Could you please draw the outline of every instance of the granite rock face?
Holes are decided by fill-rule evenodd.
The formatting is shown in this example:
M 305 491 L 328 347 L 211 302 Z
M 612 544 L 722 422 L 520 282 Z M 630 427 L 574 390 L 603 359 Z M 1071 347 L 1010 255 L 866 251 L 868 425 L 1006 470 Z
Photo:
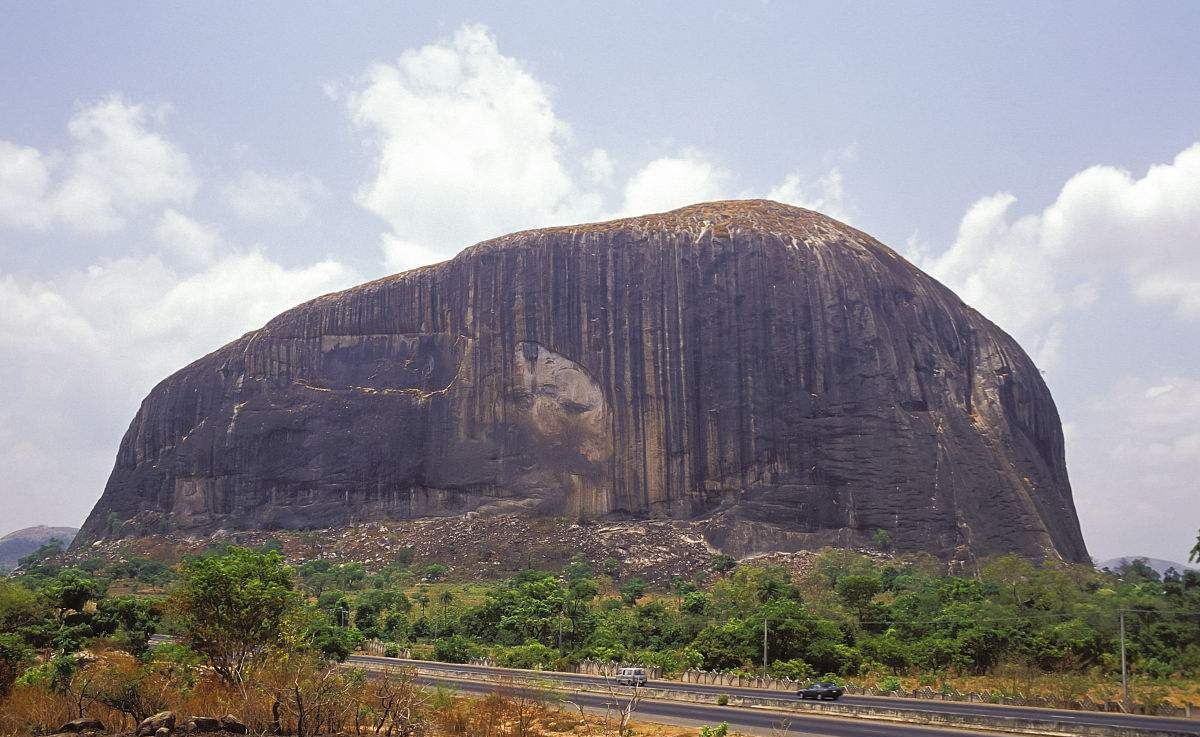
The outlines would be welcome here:
M 473 246 L 449 260 L 305 302 L 166 379 L 147 396 L 123 439 L 109 484 L 75 542 L 165 532 L 207 534 L 219 529 L 311 528 L 374 520 L 497 512 L 611 521 L 651 518 L 705 521 L 707 543 L 732 554 L 867 544 L 877 529 L 888 530 L 898 550 L 923 550 L 951 562 L 1010 552 L 1075 561 L 1087 560 L 1067 478 L 1060 418 L 1036 367 L 1009 336 L 890 249 L 857 230 L 813 212 L 760 200 L 701 204 L 658 215 L 512 234 Z

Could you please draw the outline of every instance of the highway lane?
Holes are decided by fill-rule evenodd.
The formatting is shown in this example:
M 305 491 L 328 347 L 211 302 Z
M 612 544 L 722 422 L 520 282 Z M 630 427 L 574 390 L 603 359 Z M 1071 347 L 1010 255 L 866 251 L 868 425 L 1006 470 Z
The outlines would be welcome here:
M 770 710 L 651 700 L 642 700 L 634 712 L 634 720 L 690 727 L 728 723 L 733 731 L 762 735 L 785 734 L 781 728 L 786 725 L 786 737 L 976 737 L 991 733 L 852 719 L 815 716 Z M 624 705 L 626 699 L 613 699 L 608 694 L 585 693 L 567 693 L 567 701 L 593 713 L 612 712 L 617 705 Z M 422 676 L 417 679 L 422 685 L 452 687 L 462 693 L 483 694 L 495 689 L 495 684 Z
M 1200 734 L 1200 721 L 1177 718 L 1013 706 L 978 703 L 847 695 L 839 701 L 843 704 L 908 709 L 925 713 L 975 715 L 1015 718 L 1059 720 L 1080 724 L 1118 726 L 1143 729 L 1173 730 Z M 605 677 L 565 673 L 528 671 L 423 661 L 413 661 L 375 656 L 358 655 L 350 657 L 350 662 L 384 665 L 402 665 L 427 669 L 451 670 L 491 675 L 508 673 L 527 676 L 531 674 L 553 679 L 568 685 L 602 684 Z M 661 680 L 651 682 L 650 686 L 685 693 L 722 694 L 800 700 L 793 693 L 779 691 L 700 684 L 689 684 Z

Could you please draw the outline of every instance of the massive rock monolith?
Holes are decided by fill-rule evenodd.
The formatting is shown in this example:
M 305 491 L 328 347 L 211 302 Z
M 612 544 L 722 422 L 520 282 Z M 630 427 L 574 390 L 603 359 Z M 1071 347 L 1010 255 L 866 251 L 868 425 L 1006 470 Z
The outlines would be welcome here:
M 1087 559 L 1067 478 L 1059 417 L 1039 372 L 1013 339 L 895 252 L 861 232 L 814 212 L 765 201 L 731 201 L 603 223 L 520 232 L 469 247 L 455 258 L 308 301 L 168 377 L 148 395 L 124 437 L 108 486 L 75 542 L 164 532 L 206 534 L 219 529 L 291 529 L 469 513 L 565 517 L 580 520 L 699 519 L 712 546 L 733 554 L 869 544 L 877 530 L 887 530 L 896 549 L 961 561 L 1010 551 L 1036 558 Z

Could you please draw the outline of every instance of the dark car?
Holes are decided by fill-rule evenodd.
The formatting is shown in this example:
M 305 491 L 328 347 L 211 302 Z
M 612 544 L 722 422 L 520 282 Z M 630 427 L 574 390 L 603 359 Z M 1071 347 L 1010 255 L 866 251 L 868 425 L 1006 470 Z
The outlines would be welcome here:
M 802 699 L 828 700 L 836 700 L 844 694 L 844 688 L 832 682 L 817 682 L 810 685 L 797 691 L 797 695 Z

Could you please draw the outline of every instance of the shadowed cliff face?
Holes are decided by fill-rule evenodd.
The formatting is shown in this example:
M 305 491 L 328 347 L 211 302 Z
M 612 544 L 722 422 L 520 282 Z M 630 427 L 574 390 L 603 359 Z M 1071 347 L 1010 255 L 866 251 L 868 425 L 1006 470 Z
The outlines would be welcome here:
M 75 546 L 103 538 L 171 531 L 204 534 L 218 529 L 323 527 L 356 521 L 497 512 L 593 519 L 706 518 L 709 542 L 733 554 L 865 543 L 876 529 L 889 530 L 899 550 L 923 550 L 951 561 L 1004 552 L 1086 561 L 1063 459 L 1063 440 L 1056 409 L 1039 373 L 1013 340 L 947 290 L 871 237 L 816 213 L 765 201 L 707 203 L 663 214 L 597 224 L 517 233 L 471 247 L 450 261 L 380 280 L 298 306 L 166 379 L 148 395 L 121 444 L 115 469 Z

